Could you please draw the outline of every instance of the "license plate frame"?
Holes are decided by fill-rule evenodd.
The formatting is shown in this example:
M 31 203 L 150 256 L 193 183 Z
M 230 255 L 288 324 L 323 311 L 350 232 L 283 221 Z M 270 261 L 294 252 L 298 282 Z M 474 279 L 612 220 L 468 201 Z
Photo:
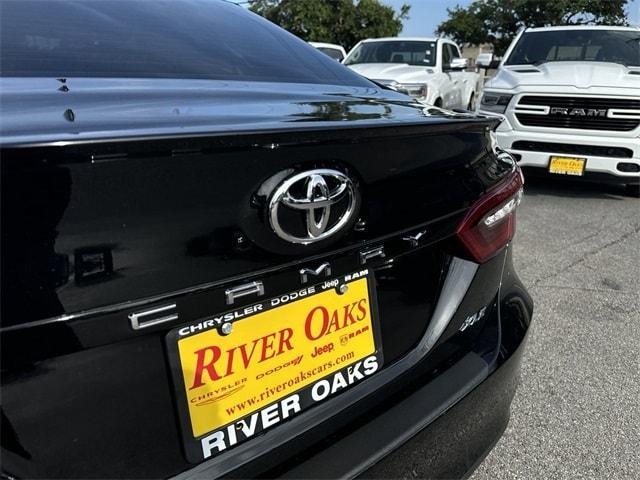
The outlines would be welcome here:
M 583 176 L 586 168 L 587 159 L 582 157 L 552 156 L 549 159 L 548 169 L 549 173 L 557 175 L 579 176 Z
M 298 288 L 255 304 L 208 317 L 213 318 L 238 310 L 253 309 L 254 313 L 232 321 L 233 331 L 228 337 L 220 334 L 220 324 L 184 335 L 179 334 L 195 325 L 201 325 L 204 321 L 194 322 L 174 329 L 166 334 L 165 343 L 172 379 L 176 410 L 180 426 L 183 448 L 187 460 L 192 463 L 199 463 L 214 457 L 258 436 L 265 431 L 270 430 L 303 413 L 317 404 L 324 403 L 354 385 L 361 383 L 381 369 L 383 364 L 382 347 L 374 278 L 367 268 L 360 271 L 335 277 L 303 289 Z M 294 358 L 302 357 L 295 366 L 301 374 L 310 370 L 311 353 L 317 353 L 315 360 L 319 362 L 335 357 L 350 345 L 360 349 L 343 362 L 301 381 L 285 391 L 269 397 L 268 401 L 261 401 L 239 416 L 230 416 L 228 422 L 216 424 L 215 428 L 202 430 L 202 423 L 198 428 L 194 427 L 193 399 L 188 390 L 188 374 L 195 372 L 186 368 L 181 353 L 180 343 L 199 336 L 218 339 L 221 351 L 227 339 L 233 337 L 236 332 L 240 335 L 248 335 L 246 326 L 266 318 L 270 319 L 260 323 L 260 328 L 264 328 L 286 316 L 287 308 L 301 308 L 318 300 L 335 302 L 330 306 L 336 311 L 342 311 L 341 300 L 347 301 L 365 290 L 368 306 L 363 325 L 350 324 L 339 331 L 330 332 L 313 346 L 326 351 L 310 352 L 310 342 L 302 342 L 303 347 L 298 348 Z M 228 415 L 228 410 L 220 414 L 224 405 L 234 396 L 240 399 L 240 395 L 255 399 L 253 390 L 243 388 L 263 382 L 265 377 L 257 378 L 255 370 L 246 370 L 245 382 L 235 391 L 229 387 L 229 395 L 212 398 L 218 415 Z M 276 299 L 281 299 L 296 293 L 311 290 L 315 292 L 280 305 L 271 305 Z M 279 421 L 272 425 L 264 425 L 265 416 L 278 411 Z M 287 362 L 270 361 L 274 359 L 270 357 L 265 360 L 265 367 L 286 366 Z M 240 354 L 231 354 L 243 367 L 248 347 Z M 340 294 L 339 288 L 342 284 L 348 287 L 347 293 Z M 291 375 L 294 381 L 302 377 L 292 369 Z M 261 384 L 264 393 L 273 387 Z M 331 387 L 327 395 L 323 397 L 326 384 Z M 287 319 L 282 319 L 280 326 L 288 325 Z M 260 353 L 264 347 L 261 343 L 257 349 Z M 346 322 L 357 318 L 354 313 Z M 255 310 L 255 305 L 262 305 L 262 309 Z M 214 406 L 204 403 L 209 410 Z M 318 390 L 314 398 L 314 387 Z M 301 330 L 294 330 L 293 336 Z M 226 448 L 220 450 L 222 443 Z M 316 317 L 324 315 L 319 312 Z

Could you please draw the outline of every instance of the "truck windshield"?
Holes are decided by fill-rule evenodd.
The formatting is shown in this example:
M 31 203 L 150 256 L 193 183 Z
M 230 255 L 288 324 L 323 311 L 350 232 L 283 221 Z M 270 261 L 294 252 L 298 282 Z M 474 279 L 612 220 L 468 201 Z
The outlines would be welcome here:
M 569 29 L 537 32 L 527 32 L 523 34 L 505 63 L 507 65 L 538 64 L 557 61 L 583 61 L 619 63 L 628 66 L 640 66 L 640 31 L 595 29 L 591 30 Z
M 365 63 L 381 63 L 404 64 L 419 66 L 435 66 L 436 60 L 437 45 L 435 41 L 378 41 L 376 42 L 368 42 L 360 44 L 353 50 L 345 60 L 344 64 L 349 65 Z

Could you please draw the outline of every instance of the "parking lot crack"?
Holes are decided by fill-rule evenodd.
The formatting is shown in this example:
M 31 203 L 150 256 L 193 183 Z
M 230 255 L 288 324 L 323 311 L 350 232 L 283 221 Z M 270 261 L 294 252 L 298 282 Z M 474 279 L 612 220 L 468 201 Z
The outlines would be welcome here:
M 592 257 L 607 249 L 623 242 L 640 232 L 640 224 L 631 231 L 623 234 L 617 238 L 600 246 L 599 246 L 592 250 L 587 252 L 578 259 L 561 268 L 557 271 L 547 276 L 538 279 L 533 282 L 532 286 L 539 286 L 541 282 L 550 280 L 555 278 L 575 267 L 583 263 Z

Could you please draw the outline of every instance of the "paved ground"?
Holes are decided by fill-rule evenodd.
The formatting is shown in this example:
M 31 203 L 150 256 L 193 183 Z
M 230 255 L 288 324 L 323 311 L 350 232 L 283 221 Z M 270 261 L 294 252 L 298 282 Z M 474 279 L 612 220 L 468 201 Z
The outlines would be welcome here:
M 533 325 L 523 366 L 522 381 L 513 405 L 511 422 L 504 436 L 473 476 L 473 480 L 495 479 L 606 478 L 640 478 L 640 200 L 628 197 L 617 187 L 591 186 L 527 179 L 525 200 L 518 215 L 518 232 L 514 256 L 518 272 L 536 302 Z

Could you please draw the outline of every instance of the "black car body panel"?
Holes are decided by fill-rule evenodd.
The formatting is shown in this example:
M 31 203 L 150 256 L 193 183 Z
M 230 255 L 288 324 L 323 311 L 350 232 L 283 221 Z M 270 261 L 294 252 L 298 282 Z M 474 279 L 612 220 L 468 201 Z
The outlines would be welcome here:
M 57 296 L 61 305 L 43 304 L 34 297 L 20 298 L 18 294 L 7 296 L 5 324 L 24 323 L 135 300 L 130 293 L 135 290 L 135 298 L 150 297 L 271 268 L 290 259 L 284 253 L 320 254 L 323 246 L 298 247 L 280 242 L 265 233 L 260 214 L 260 186 L 275 173 L 294 169 L 333 167 L 352 173 L 367 193 L 361 211 L 368 224 L 333 247 L 345 247 L 431 223 L 429 238 L 434 240 L 450 234 L 466 208 L 485 190 L 492 180 L 484 177 L 487 162 L 493 161 L 487 144 L 486 125 L 480 121 L 448 124 L 306 132 L 290 132 L 206 138 L 3 149 L 3 201 L 11 207 L 2 218 L 7 252 L 24 251 L 25 257 L 38 253 L 33 250 L 55 240 L 56 249 L 75 264 L 75 282 L 70 283 L 66 268 L 47 273 L 49 285 L 66 286 Z M 16 254 L 7 256 L 7 268 L 20 278 L 28 278 L 34 267 Z M 92 254 L 109 260 L 103 272 L 90 276 Z M 35 284 L 23 291 L 41 295 L 45 285 Z M 245 245 L 237 244 L 242 236 L 252 240 Z M 20 311 L 11 312 L 13 301 L 20 305 Z M 25 304 L 42 311 L 24 311 Z M 6 288 L 22 288 L 12 281 Z
M 4 145 L 75 144 L 85 141 L 94 145 L 99 142 L 166 136 L 173 138 L 251 133 L 257 131 L 307 130 L 312 131 L 332 129 L 346 130 L 357 128 L 414 124 L 439 123 L 445 118 L 464 118 L 463 114 L 458 115 L 418 104 L 401 94 L 388 90 L 382 90 L 372 83 L 365 85 L 345 85 L 288 83 L 285 88 L 281 82 L 262 82 L 242 81 L 66 77 L 63 83 L 53 78 L 2 78 L 3 110 L 6 119 L 0 128 Z M 63 93 L 59 89 L 62 84 L 68 89 Z
M 163 334 L 174 324 L 133 332 L 127 315 L 172 301 L 178 305 L 181 323 L 226 310 L 223 290 L 239 282 L 259 278 L 268 286 L 268 296 L 279 294 L 296 284 L 298 268 L 330 261 L 335 275 L 359 269 L 358 253 L 370 247 L 385 246 L 387 256 L 378 275 L 378 297 L 386 361 L 404 356 L 423 336 L 451 258 L 443 248 L 468 206 L 485 190 L 484 162 L 496 160 L 480 142 L 486 137 L 486 125 L 480 122 L 437 135 L 432 129 L 399 131 L 402 143 L 392 136 L 366 140 L 330 141 L 301 148 L 291 140 L 277 150 L 249 147 L 180 156 L 156 154 L 97 162 L 79 156 L 85 146 L 5 149 L 2 162 L 3 196 L 3 333 L 2 364 L 5 369 L 3 409 L 26 449 L 41 452 L 43 473 L 72 477 L 85 459 L 90 459 L 80 477 L 93 473 L 108 477 L 152 471 L 153 477 L 187 468 L 181 459 L 163 350 Z M 246 192 L 255 192 L 273 171 L 321 166 L 327 157 L 359 175 L 364 196 L 361 213 L 367 225 L 328 247 L 310 247 L 307 254 L 271 252 L 246 224 L 246 216 L 256 221 L 255 232 L 262 224 Z M 87 419 L 65 426 L 52 446 L 38 445 L 42 430 L 57 431 L 56 422 L 74 417 L 81 403 Z M 149 458 L 136 467 L 124 460 L 141 461 L 129 454 L 134 444 L 144 445 Z M 427 230 L 417 250 L 402 238 Z M 495 296 L 497 286 L 478 299 L 478 310 Z M 468 158 L 477 155 L 477 170 L 468 167 Z M 488 277 L 496 283 L 499 271 L 490 271 Z M 29 420 L 40 419 L 29 435 Z M 67 162 L 64 152 L 71 150 L 73 161 Z M 166 468 L 174 453 L 174 471 Z M 237 169 L 247 172 L 246 177 L 233 174 Z M 25 409 L 24 394 L 33 399 Z M 84 439 L 70 449 L 74 438 Z M 393 155 L 393 165 L 384 161 Z M 64 401 L 71 395 L 77 402 Z
M 175 64 L 148 76 L 123 62 L 128 78 L 95 74 L 103 67 L 97 54 L 76 66 L 71 42 L 68 53 L 48 37 L 21 37 L 20 27 L 36 8 L 56 10 L 60 23 L 85 16 L 99 35 L 138 20 L 114 7 L 123 2 L 30 2 L 3 8 L 3 76 L 0 80 L 2 119 L 0 127 L 2 200 L 2 470 L 17 477 L 62 478 L 321 475 L 313 466 L 325 463 L 337 446 L 352 443 L 363 429 L 384 425 L 384 413 L 432 396 L 432 408 L 421 416 L 409 407 L 404 422 L 415 424 L 411 434 L 425 435 L 435 417 L 446 422 L 447 411 L 486 379 L 504 377 L 497 388 L 512 384 L 532 310 L 531 300 L 513 272 L 509 246 L 498 249 L 490 259 L 476 264 L 459 240 L 461 225 L 480 200 L 505 187 L 518 171 L 512 163 L 496 153 L 491 140 L 492 120 L 428 107 L 357 76 L 313 48 L 236 6 L 221 2 L 181 3 L 187 19 L 215 11 L 218 21 L 248 23 L 277 42 L 269 48 L 304 58 L 278 78 L 278 69 L 264 61 L 257 80 L 242 70 L 196 69 L 180 77 Z M 366 269 L 373 283 L 380 347 L 385 361 L 378 373 L 271 429 L 198 465 L 185 453 L 166 339 L 168 331 L 229 310 L 228 289 L 249 282 L 263 282 L 265 299 L 301 288 L 301 269 L 330 263 L 332 278 Z M 331 169 L 349 177 L 358 193 L 357 213 L 338 235 L 309 245 L 287 243 L 270 228 L 267 206 L 275 184 L 293 173 Z M 337 459 L 332 471 L 343 476 L 361 474 L 409 438 L 404 434 L 358 453 L 363 460 L 346 471 Z M 145 311 L 171 306 L 171 318 L 141 328 L 136 319 Z M 223 47 L 242 53 L 246 47 L 241 32 Z M 149 18 L 169 22 L 154 9 L 174 8 L 171 2 L 154 2 Z M 438 387 L 448 375 L 455 379 L 450 394 Z M 184 47 L 184 31 L 178 28 L 179 42 L 167 51 Z M 251 306 L 255 299 L 242 298 L 233 308 Z M 43 48 L 52 50 L 53 63 L 39 56 Z M 27 45 L 24 66 L 15 53 Z M 461 464 L 452 458 L 449 472 L 457 472 Z M 308 68 L 307 54 L 321 67 Z

